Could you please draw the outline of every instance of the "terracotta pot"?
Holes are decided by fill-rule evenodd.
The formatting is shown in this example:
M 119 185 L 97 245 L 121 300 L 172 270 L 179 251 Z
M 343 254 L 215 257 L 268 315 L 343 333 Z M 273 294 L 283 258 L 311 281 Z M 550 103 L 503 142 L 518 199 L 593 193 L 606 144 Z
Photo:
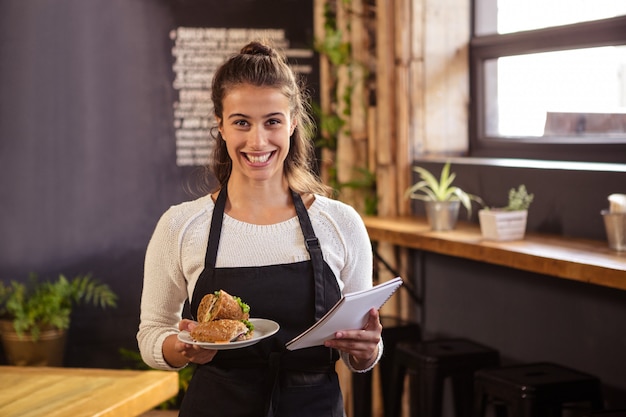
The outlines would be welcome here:
M 0 333 L 4 349 L 9 365 L 22 366 L 62 366 L 67 336 L 67 331 L 49 327 L 42 329 L 38 340 L 35 342 L 30 334 L 24 334 L 20 337 L 15 331 L 11 320 L 0 320 Z

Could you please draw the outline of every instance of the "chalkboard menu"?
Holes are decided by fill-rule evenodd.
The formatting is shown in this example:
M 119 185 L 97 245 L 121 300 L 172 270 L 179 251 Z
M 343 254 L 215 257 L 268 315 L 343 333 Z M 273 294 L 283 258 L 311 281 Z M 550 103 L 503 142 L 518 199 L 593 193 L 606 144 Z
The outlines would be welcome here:
M 311 80 L 316 74 L 315 56 L 312 46 L 312 1 L 283 1 L 258 2 L 244 1 L 233 1 L 224 6 L 224 2 L 204 1 L 178 3 L 175 12 L 177 27 L 171 31 L 174 80 L 172 84 L 177 93 L 177 99 L 173 104 L 176 151 L 176 165 L 181 166 L 201 166 L 209 164 L 214 142 L 211 137 L 211 130 L 215 125 L 212 105 L 210 101 L 212 77 L 215 71 L 224 60 L 251 40 L 266 40 L 285 54 L 292 68 L 307 80 Z

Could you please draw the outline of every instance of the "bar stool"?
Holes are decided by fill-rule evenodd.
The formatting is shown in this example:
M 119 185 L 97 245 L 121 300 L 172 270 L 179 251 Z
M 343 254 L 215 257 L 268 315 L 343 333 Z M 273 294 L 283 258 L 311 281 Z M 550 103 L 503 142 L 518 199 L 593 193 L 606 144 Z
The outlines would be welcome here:
M 411 416 L 439 417 L 442 413 L 442 405 L 445 379 L 450 378 L 453 388 L 455 412 L 457 417 L 471 416 L 473 397 L 473 373 L 479 369 L 499 366 L 499 351 L 467 339 L 460 338 L 455 339 L 432 340 L 415 343 L 403 343 L 399 344 L 396 351 L 394 369 L 397 376 L 391 381 L 395 386 L 389 388 L 394 395 L 389 408 L 385 410 L 386 417 L 396 417 L 400 415 L 402 396 L 403 380 L 407 371 L 411 372 L 410 384 L 411 396 L 410 402 Z
M 383 326 L 382 336 L 384 345 L 384 350 L 383 355 L 377 366 L 380 377 L 383 408 L 386 409 L 392 395 L 389 389 L 398 384 L 390 383 L 393 377 L 393 367 L 396 349 L 397 345 L 401 342 L 416 342 L 421 340 L 421 328 L 419 324 L 401 319 L 396 317 L 381 316 L 381 323 Z M 372 372 L 364 373 L 352 373 L 353 407 L 353 417 L 372 417 Z
M 519 365 L 493 369 L 478 370 L 475 375 L 475 386 L 474 417 L 484 417 L 486 410 L 487 402 L 496 402 L 501 405 L 495 411 L 508 411 L 507 415 L 511 417 L 529 417 L 560 416 L 565 404 L 572 403 L 589 403 L 592 410 L 599 410 L 603 408 L 603 401 L 600 380 L 594 376 L 569 368 L 557 364 L 545 362 Z
M 583 416 L 585 417 L 626 417 L 626 409 L 605 409 L 607 410 L 593 411 L 588 413 Z
M 609 410 L 591 411 L 590 413 L 586 414 L 585 413 L 585 417 L 626 417 L 626 408 L 622 409 L 616 410 Z

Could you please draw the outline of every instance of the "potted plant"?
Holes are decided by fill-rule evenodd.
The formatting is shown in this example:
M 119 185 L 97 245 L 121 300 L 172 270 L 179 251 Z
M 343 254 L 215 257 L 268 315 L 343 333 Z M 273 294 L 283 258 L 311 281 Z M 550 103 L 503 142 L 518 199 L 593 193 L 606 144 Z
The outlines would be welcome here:
M 479 211 L 479 220 L 482 237 L 489 240 L 504 241 L 519 240 L 524 238 L 526 228 L 528 209 L 534 198 L 534 194 L 528 194 L 525 184 L 521 184 L 517 189 L 513 188 L 509 190 L 507 206 L 496 208 L 484 208 Z
M 9 364 L 23 365 L 60 366 L 62 362 L 67 330 L 70 325 L 70 317 L 74 306 L 80 304 L 89 304 L 102 307 L 116 307 L 117 295 L 105 284 L 100 283 L 88 275 L 78 276 L 70 280 L 61 274 L 56 281 L 41 281 L 32 273 L 27 283 L 12 281 L 8 284 L 0 282 L 0 332 Z
M 414 167 L 413 170 L 419 174 L 419 181 L 414 184 L 406 190 L 405 197 L 413 199 L 418 199 L 425 202 L 426 215 L 432 230 L 449 230 L 454 229 L 458 216 L 460 205 L 463 205 L 467 211 L 468 217 L 471 216 L 472 206 L 472 200 L 482 205 L 482 199 L 478 196 L 467 193 L 457 186 L 452 185 L 457 175 L 450 172 L 451 162 L 446 162 L 442 169 L 439 179 L 423 167 Z

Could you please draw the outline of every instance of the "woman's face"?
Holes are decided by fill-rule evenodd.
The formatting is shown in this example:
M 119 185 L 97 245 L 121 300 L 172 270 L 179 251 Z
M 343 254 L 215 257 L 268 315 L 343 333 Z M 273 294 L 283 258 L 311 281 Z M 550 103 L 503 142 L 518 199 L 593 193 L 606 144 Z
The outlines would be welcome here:
M 283 173 L 283 163 L 289 151 L 290 137 L 295 128 L 290 111 L 289 100 L 278 88 L 261 87 L 245 84 L 234 88 L 223 99 L 223 119 L 218 119 L 219 130 L 226 143 L 229 155 L 232 160 L 232 169 L 231 178 L 240 175 L 252 181 L 262 181 L 273 179 L 282 181 Z

